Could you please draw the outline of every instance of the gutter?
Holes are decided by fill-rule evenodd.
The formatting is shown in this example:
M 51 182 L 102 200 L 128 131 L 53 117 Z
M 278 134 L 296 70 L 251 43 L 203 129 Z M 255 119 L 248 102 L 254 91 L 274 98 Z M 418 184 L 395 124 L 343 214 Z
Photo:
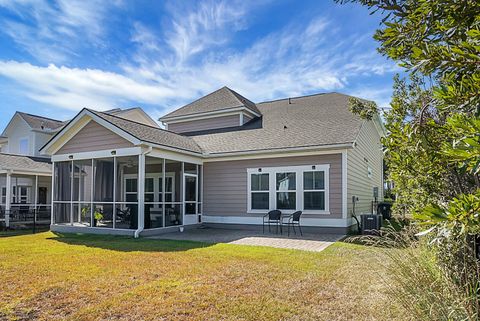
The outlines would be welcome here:
M 134 235 L 134 239 L 139 238 L 140 233 L 144 230 L 144 222 L 141 223 L 143 224 L 138 224 L 139 226 L 137 230 L 135 230 Z M 152 146 L 148 146 L 147 150 L 141 153 L 142 156 L 144 156 L 150 153 L 152 150 L 153 149 Z M 143 171 L 145 171 L 145 168 L 143 168 Z M 137 218 L 138 222 L 141 222 L 138 220 Z

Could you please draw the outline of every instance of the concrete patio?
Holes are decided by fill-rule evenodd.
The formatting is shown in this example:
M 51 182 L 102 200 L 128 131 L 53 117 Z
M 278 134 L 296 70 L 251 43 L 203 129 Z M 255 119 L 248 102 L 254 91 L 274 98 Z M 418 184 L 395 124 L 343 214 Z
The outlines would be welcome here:
M 342 239 L 346 235 L 315 233 L 303 233 L 303 237 L 298 234 L 291 234 L 288 237 L 285 232 L 282 234 L 269 233 L 267 230 L 264 235 L 261 230 L 240 230 L 205 227 L 200 228 L 190 229 L 183 232 L 166 233 L 161 235 L 148 237 L 154 239 L 183 240 L 211 243 L 223 243 L 256 246 L 264 246 L 318 252 L 323 250 L 333 243 Z

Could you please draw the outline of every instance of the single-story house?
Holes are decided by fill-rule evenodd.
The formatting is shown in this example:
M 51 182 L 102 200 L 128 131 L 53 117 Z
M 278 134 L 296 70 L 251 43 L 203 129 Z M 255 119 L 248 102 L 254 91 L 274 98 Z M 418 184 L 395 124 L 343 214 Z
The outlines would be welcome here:
M 262 224 L 262 218 L 269 210 L 278 209 L 287 214 L 299 210 L 303 211 L 302 224 L 322 231 L 345 232 L 353 225 L 352 214 L 354 205 L 357 214 L 371 212 L 372 199 L 383 197 L 383 154 L 380 140 L 385 131 L 378 114 L 373 120 L 363 120 L 349 111 L 349 96 L 337 93 L 320 94 L 254 103 L 226 86 L 160 118 L 166 129 L 84 108 L 42 147 L 41 152 L 50 155 L 53 165 L 51 230 L 63 232 L 107 233 L 131 235 L 150 235 L 205 224 L 238 228 Z

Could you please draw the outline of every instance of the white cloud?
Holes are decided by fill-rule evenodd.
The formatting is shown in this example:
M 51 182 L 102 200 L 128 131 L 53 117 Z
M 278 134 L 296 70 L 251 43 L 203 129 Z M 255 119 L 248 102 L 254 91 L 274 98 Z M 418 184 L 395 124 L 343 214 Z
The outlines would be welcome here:
M 99 45 L 104 32 L 105 18 L 112 6 L 120 4 L 115 2 L 96 0 L 85 1 L 79 0 L 58 0 L 54 2 L 42 0 L 22 0 L 18 1 L 8 0 L 0 0 L 0 6 L 14 14 L 16 18 L 4 18 L 0 23 L 3 32 L 9 36 L 22 48 L 38 60 L 49 63 L 66 61 L 68 57 L 75 55 L 75 50 L 78 46 L 83 45 L 87 42 Z
M 333 23 L 324 17 L 318 17 L 308 22 L 292 21 L 279 30 L 263 36 L 240 49 L 235 46 L 235 36 L 237 31 L 248 28 L 252 9 L 259 5 L 247 2 L 236 3 L 218 1 L 214 2 L 195 2 L 195 7 L 182 7 L 182 3 L 174 2 L 169 5 L 170 20 L 165 22 L 159 30 L 137 22 L 133 24 L 130 40 L 135 47 L 129 61 L 124 61 L 119 65 L 121 72 L 116 73 L 95 69 L 80 69 L 51 64 L 47 68 L 13 61 L 0 61 L 0 74 L 20 84 L 28 98 L 49 105 L 74 110 L 84 107 L 107 109 L 128 103 L 159 105 L 154 113 L 161 115 L 224 85 L 229 86 L 252 100 L 257 101 L 321 92 L 351 90 L 350 79 L 382 75 L 394 72 L 396 67 L 372 50 L 364 50 L 369 38 L 354 34 L 345 38 L 340 38 Z M 74 5 L 61 9 L 78 18 L 58 22 L 66 31 L 54 31 L 74 35 L 78 30 L 70 25 L 79 26 L 87 24 L 92 18 L 79 7 Z M 361 97 L 378 100 L 380 105 L 386 103 L 385 95 L 356 85 L 355 90 Z M 101 34 L 101 25 L 100 29 L 92 28 L 93 35 Z M 51 29 L 47 28 L 43 32 L 46 39 Z

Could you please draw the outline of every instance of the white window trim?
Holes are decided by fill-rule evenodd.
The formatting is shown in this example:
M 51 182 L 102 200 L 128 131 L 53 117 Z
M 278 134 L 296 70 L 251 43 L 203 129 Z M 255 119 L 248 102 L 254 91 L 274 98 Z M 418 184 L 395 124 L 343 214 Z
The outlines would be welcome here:
M 305 214 L 323 214 L 327 215 L 330 214 L 329 203 L 330 186 L 329 181 L 329 176 L 330 164 L 319 164 L 315 165 L 289 166 L 287 167 L 271 167 L 251 168 L 247 168 L 247 214 L 264 214 L 269 211 L 276 209 L 276 173 L 292 172 L 296 172 L 296 210 L 280 210 L 285 214 L 290 214 L 296 211 L 301 211 Z M 307 171 L 324 171 L 325 175 L 325 210 L 304 210 L 304 203 L 303 172 Z M 261 174 L 264 173 L 269 173 L 269 210 L 256 210 L 251 208 L 251 174 Z

